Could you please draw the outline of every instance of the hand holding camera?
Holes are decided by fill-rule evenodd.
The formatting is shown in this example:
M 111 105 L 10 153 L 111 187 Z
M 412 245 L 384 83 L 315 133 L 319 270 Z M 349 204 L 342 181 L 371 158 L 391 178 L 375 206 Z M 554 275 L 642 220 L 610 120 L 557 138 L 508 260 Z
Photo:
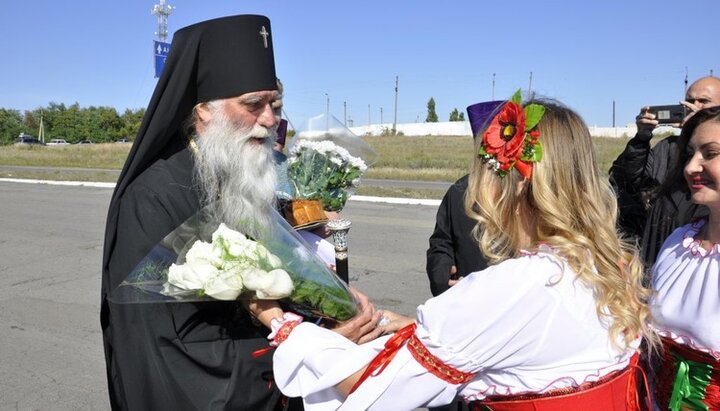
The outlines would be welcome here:
M 687 108 L 680 104 L 675 105 L 667 105 L 647 106 L 642 108 L 639 115 L 636 118 L 636 123 L 638 130 L 637 136 L 644 140 L 649 141 L 652 137 L 653 130 L 659 125 L 668 125 L 674 127 L 680 127 L 685 119 Z
M 669 124 L 678 127 L 683 123 L 686 115 L 686 107 L 680 104 L 672 105 L 650 106 L 647 110 L 654 114 L 658 124 Z

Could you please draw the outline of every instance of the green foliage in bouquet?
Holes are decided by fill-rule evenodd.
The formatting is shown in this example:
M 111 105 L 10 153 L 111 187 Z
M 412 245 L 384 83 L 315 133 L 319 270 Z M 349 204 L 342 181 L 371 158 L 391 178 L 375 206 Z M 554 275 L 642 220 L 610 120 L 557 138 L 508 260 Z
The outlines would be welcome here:
M 352 156 L 344 149 L 329 141 L 314 142 L 301 140 L 292 148 L 288 162 L 288 179 L 293 188 L 295 198 L 309 200 L 320 200 L 323 204 L 323 209 L 331 211 L 340 211 L 344 206 L 348 198 L 357 187 L 362 176 L 367 169 L 367 166 L 362 159 Z
M 289 299 L 294 303 L 301 307 L 314 307 L 320 312 L 310 309 L 310 314 L 331 318 L 340 321 L 344 321 L 353 317 L 356 313 L 356 304 L 345 288 L 329 287 L 318 282 L 310 280 L 305 280 L 295 279 L 295 288 Z

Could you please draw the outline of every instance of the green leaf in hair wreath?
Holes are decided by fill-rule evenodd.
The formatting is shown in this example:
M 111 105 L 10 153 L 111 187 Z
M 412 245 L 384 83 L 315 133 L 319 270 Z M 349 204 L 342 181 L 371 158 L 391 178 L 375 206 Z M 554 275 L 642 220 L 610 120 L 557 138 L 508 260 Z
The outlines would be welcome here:
M 544 106 L 537 104 L 529 104 L 524 108 L 526 117 L 526 130 L 530 130 L 536 127 L 539 122 L 544 114 L 545 110 Z

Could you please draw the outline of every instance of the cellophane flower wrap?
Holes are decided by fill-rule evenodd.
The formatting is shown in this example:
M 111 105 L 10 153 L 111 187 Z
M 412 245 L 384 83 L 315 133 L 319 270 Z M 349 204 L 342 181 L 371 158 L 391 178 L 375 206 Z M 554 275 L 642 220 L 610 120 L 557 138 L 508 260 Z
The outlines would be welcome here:
M 209 217 L 210 213 L 205 209 L 183 223 L 156 245 L 128 276 L 110 295 L 110 300 L 116 303 L 169 303 L 248 299 L 277 300 L 288 309 L 312 317 L 320 317 L 343 321 L 353 317 L 357 312 L 358 302 L 348 288 L 326 264 L 316 256 L 279 214 L 273 212 L 274 219 L 268 227 L 256 227 L 256 238 L 250 238 L 237 229 Z
M 288 179 L 293 190 L 293 198 L 297 199 L 321 201 L 325 210 L 332 211 L 340 211 L 359 185 L 361 178 L 369 166 L 376 161 L 377 155 L 369 145 L 332 116 L 322 115 L 310 119 L 305 129 L 299 132 L 289 145 L 288 170 Z

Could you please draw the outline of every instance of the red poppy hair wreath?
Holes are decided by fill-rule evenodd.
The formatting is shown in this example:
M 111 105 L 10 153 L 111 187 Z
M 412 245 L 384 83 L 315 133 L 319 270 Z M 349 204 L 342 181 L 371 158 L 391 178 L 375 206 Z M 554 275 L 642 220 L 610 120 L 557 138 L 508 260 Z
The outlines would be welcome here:
M 527 179 L 531 179 L 532 173 L 532 164 L 541 160 L 543 156 L 543 149 L 538 140 L 540 134 L 535 128 L 543 116 L 545 109 L 541 104 L 529 104 L 523 108 L 522 103 L 521 92 L 519 89 L 509 101 L 504 104 L 498 113 L 493 119 L 483 135 L 482 145 L 479 150 L 479 156 L 494 168 L 497 174 L 502 177 L 506 175 L 514 168 Z

